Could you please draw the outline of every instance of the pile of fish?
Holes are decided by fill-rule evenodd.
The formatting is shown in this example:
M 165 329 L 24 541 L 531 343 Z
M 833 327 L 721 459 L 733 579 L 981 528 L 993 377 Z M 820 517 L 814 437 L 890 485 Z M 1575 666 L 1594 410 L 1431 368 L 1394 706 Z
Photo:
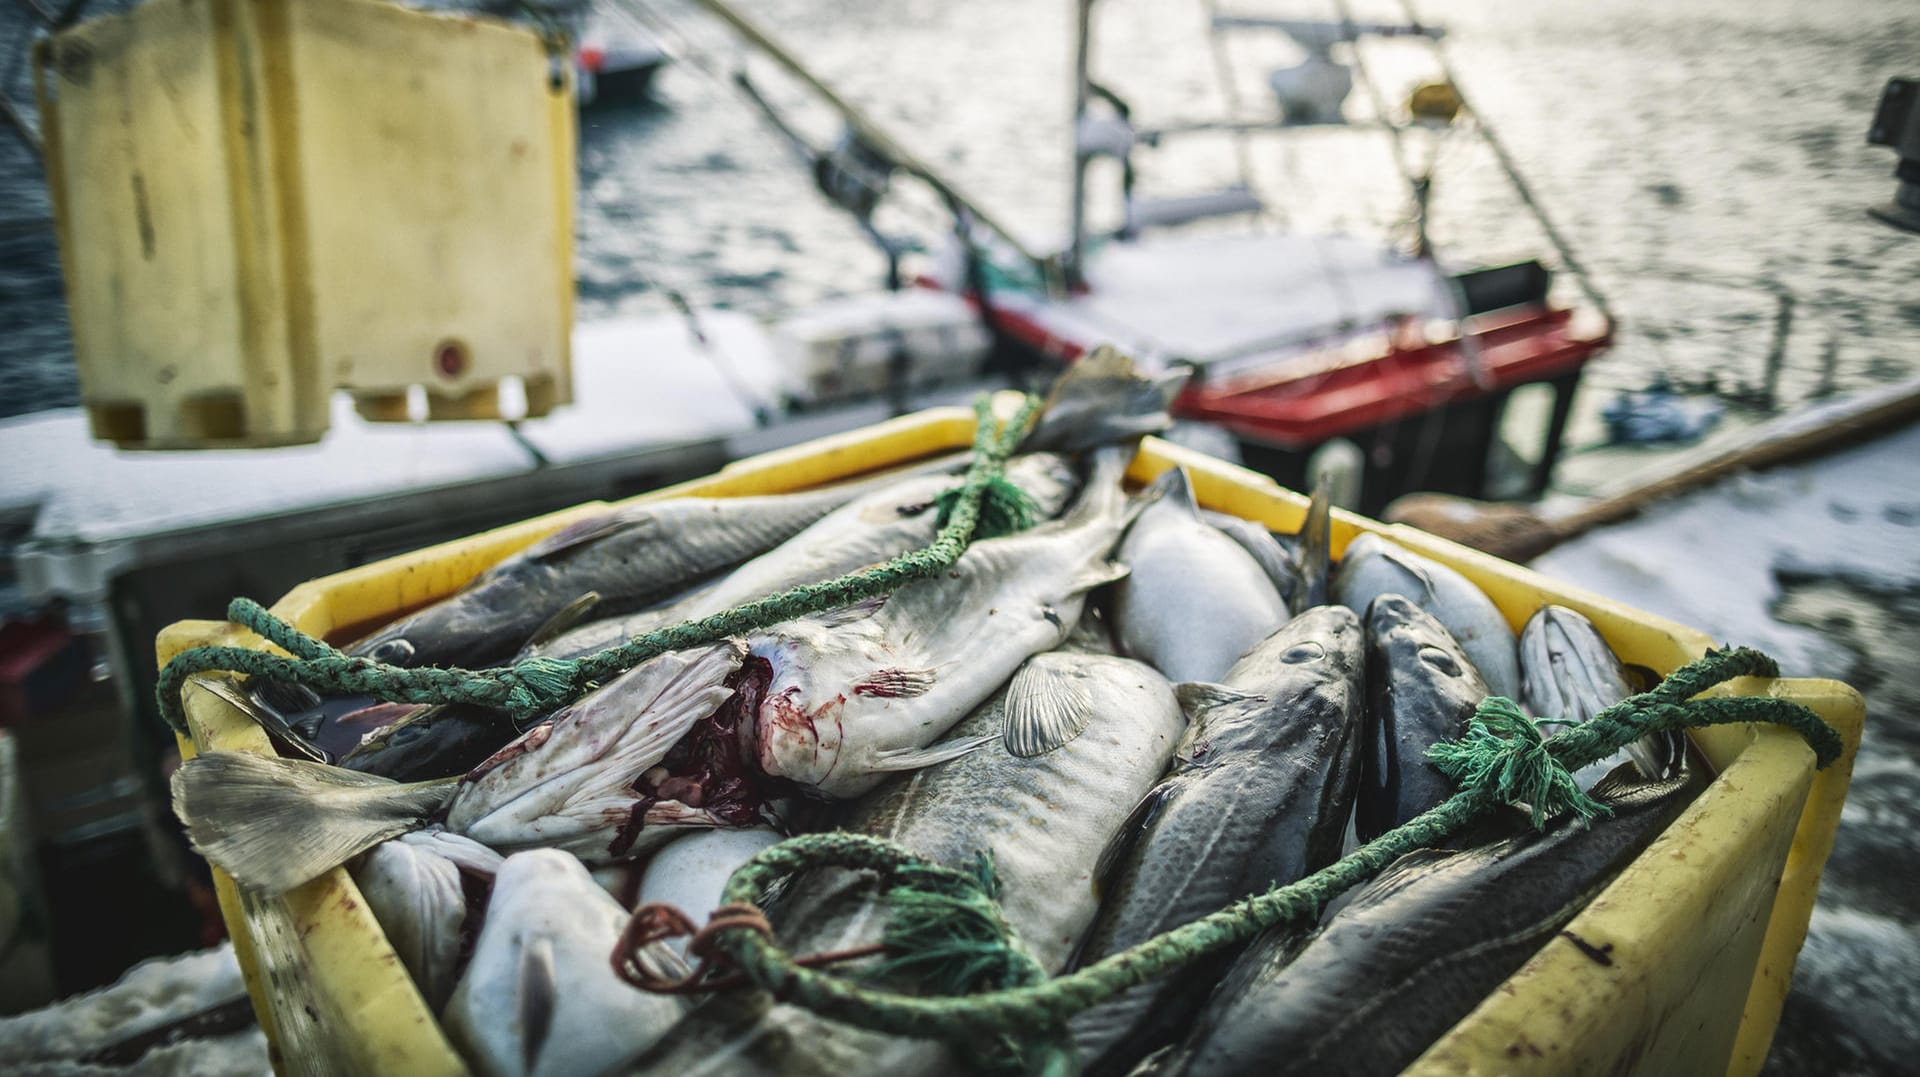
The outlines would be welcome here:
M 282 757 L 204 752 L 175 777 L 175 805 L 198 849 L 246 886 L 276 894 L 345 864 L 452 1041 L 483 1074 L 963 1072 L 977 1061 L 950 1045 L 843 1026 L 749 989 L 688 996 L 646 994 L 619 979 L 609 960 L 632 908 L 661 900 L 704 922 L 733 869 L 786 834 L 834 828 L 885 838 L 956 869 L 990 858 L 1006 922 L 1049 975 L 1073 970 L 1323 866 L 1453 793 L 1423 753 L 1460 735 L 1481 698 L 1505 694 L 1543 716 L 1578 722 L 1636 687 L 1592 624 L 1572 609 L 1541 608 L 1517 639 L 1492 601 L 1461 574 L 1370 534 L 1353 538 L 1335 570 L 1324 503 L 1295 537 L 1199 510 L 1184 471 L 1129 492 L 1123 473 L 1166 395 L 1119 364 L 1083 361 L 1007 469 L 1044 521 L 1016 534 L 976 541 L 951 569 L 872 600 L 646 661 L 527 729 L 482 710 L 327 700 L 256 685 L 243 700 L 283 746 Z M 1520 808 L 1396 864 L 1303 930 L 1277 930 L 1084 1011 L 1066 1031 L 1085 1073 L 1391 1072 L 1405 1066 L 1539 949 L 1681 811 L 1706 777 L 1679 737 L 1659 737 L 1579 776 L 1612 815 L 1535 830 Z M 578 523 L 486 573 L 462 593 L 383 628 L 352 650 L 393 663 L 483 665 L 532 655 L 571 656 L 924 547 L 962 460 L 942 460 L 902 473 L 790 496 L 657 501 Z M 784 946 L 798 954 L 872 943 L 887 915 L 870 877 L 836 869 L 804 875 L 765 903 Z M 655 942 L 637 960 L 666 977 L 687 972 L 680 942 Z

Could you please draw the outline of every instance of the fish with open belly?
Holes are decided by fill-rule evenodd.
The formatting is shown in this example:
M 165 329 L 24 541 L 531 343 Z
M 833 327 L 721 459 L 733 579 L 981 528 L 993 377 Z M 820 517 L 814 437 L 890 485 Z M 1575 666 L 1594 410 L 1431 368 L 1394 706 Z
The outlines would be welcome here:
M 703 719 L 711 719 L 733 699 L 744 648 L 735 640 L 665 654 L 640 664 L 530 730 L 462 778 L 405 784 L 309 761 L 235 752 L 209 751 L 185 762 L 173 777 L 173 804 L 196 850 L 247 886 L 274 894 L 299 885 L 381 841 L 443 820 L 447 829 L 502 851 L 552 845 L 593 861 L 619 859 L 673 833 L 672 826 L 748 825 L 755 820 L 730 815 L 738 806 L 760 800 L 734 788 L 705 808 L 685 801 L 706 799 L 688 787 L 659 785 L 645 781 Z
M 1001 911 L 1020 941 L 1049 973 L 1059 972 L 1095 913 L 1094 874 L 1102 849 L 1142 794 L 1156 782 L 1179 739 L 1184 717 L 1166 679 L 1142 663 L 1105 655 L 1063 650 L 1034 656 L 1008 688 L 963 720 L 949 735 L 954 742 L 984 741 L 985 747 L 915 773 L 893 777 L 854 804 L 845 829 L 888 839 L 943 865 L 969 869 L 981 851 L 990 854 L 1001 889 Z M 717 998 L 677 1027 L 642 1063 L 653 1071 L 691 1077 L 697 1074 L 791 1074 L 926 1073 L 960 1065 L 945 1046 L 931 1041 L 891 1037 L 832 1022 L 797 1007 L 777 1004 L 762 991 Z M 806 875 L 774 913 L 783 944 L 799 953 L 861 945 L 878 937 L 886 916 L 870 881 L 856 872 L 833 870 Z M 1019 754 L 1008 744 L 1073 728 L 1080 734 L 1039 754 Z
M 1225 907 L 1238 899 L 1293 881 L 1336 859 L 1352 805 L 1362 736 L 1364 633 L 1352 611 L 1325 605 L 1304 612 L 1239 660 L 1219 685 L 1178 685 L 1191 720 L 1170 775 L 1141 801 L 1111 849 L 1103 906 L 1074 964 L 1080 968 Z M 1090 1073 L 1123 1072 L 1141 1055 L 1174 1035 L 1202 1000 L 1201 988 L 1228 958 L 1203 961 L 1128 991 L 1079 1015 L 1069 1024 L 1081 1063 Z
M 1166 493 L 1140 513 L 1120 544 L 1118 556 L 1129 572 L 1114 588 L 1114 612 L 1124 653 L 1148 662 L 1174 682 L 1218 680 L 1240 656 L 1288 621 L 1288 609 L 1263 567 L 1237 541 L 1201 519 L 1185 469 L 1177 468 L 1168 473 Z
M 1667 733 L 1658 737 L 1659 772 L 1649 779 L 1633 763 L 1620 767 L 1591 792 L 1614 812 L 1587 825 L 1568 815 L 1536 833 L 1519 817 L 1523 833 L 1470 848 L 1414 851 L 1327 909 L 1320 932 L 1305 943 L 1299 930 L 1276 927 L 1259 937 L 1221 981 L 1186 1041 L 1154 1067 L 1161 1074 L 1372 1074 L 1400 1072 L 1545 945 L 1553 945 L 1562 928 L 1686 808 L 1706 777 L 1686 759 L 1684 737 Z

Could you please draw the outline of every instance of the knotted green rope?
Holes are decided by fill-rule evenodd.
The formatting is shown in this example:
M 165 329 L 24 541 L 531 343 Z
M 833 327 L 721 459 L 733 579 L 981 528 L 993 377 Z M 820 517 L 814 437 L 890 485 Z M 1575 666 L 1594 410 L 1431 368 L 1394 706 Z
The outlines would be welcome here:
M 828 581 L 800 586 L 714 615 L 647 633 L 614 647 L 579 659 L 531 658 L 509 667 L 479 670 L 391 666 L 346 654 L 300 631 L 250 599 L 233 600 L 227 617 L 290 653 L 293 658 L 238 646 L 201 646 L 179 654 L 160 671 L 155 690 L 161 714 L 178 734 L 187 733 L 180 695 L 189 676 L 221 670 L 300 684 L 322 693 L 363 695 L 391 702 L 469 704 L 501 710 L 523 725 L 572 702 L 591 688 L 659 654 L 756 631 L 794 618 L 844 607 L 893 590 L 910 581 L 935 576 L 956 563 L 974 538 L 1013 532 L 1033 523 L 1034 503 L 1004 476 L 1004 466 L 1019 444 L 1042 401 L 1030 395 L 1010 420 L 996 428 L 988 396 L 975 402 L 976 428 L 972 461 L 961 484 L 941 497 L 939 531 L 929 546 Z
M 1497 805 L 1528 798 L 1538 823 L 1578 806 L 1584 797 L 1566 774 L 1651 733 L 1730 723 L 1762 722 L 1786 726 L 1806 739 L 1824 768 L 1844 750 L 1839 735 L 1810 710 L 1792 701 L 1769 697 L 1691 698 L 1706 689 L 1740 676 L 1777 677 L 1776 663 L 1754 650 L 1714 651 L 1668 676 L 1658 687 L 1621 702 L 1543 742 L 1508 699 L 1492 698 L 1483 703 L 1468 735 L 1440 752 L 1465 784 L 1453 797 L 1311 876 L 1242 901 L 1067 975 L 1034 984 L 945 997 L 900 994 L 797 966 L 769 938 L 746 931 L 727 931 L 717 941 L 749 979 L 777 997 L 836 1020 L 890 1034 L 940 1038 L 963 1046 L 991 1037 L 1033 1042 L 1054 1034 L 1069 1018 L 1136 985 L 1282 924 L 1308 924 L 1335 896 L 1371 878 L 1407 852 L 1433 845 Z M 755 902 L 778 880 L 824 865 L 878 871 L 886 885 L 910 877 L 908 869 L 929 863 L 890 841 L 834 832 L 794 837 L 757 854 L 731 876 L 723 901 Z

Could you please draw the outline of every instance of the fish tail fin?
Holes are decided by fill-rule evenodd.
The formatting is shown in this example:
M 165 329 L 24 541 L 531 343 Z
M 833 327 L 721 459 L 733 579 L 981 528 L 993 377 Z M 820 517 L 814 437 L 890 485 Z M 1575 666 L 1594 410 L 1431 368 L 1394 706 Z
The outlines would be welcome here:
M 408 784 L 311 762 L 250 753 L 215 751 L 185 761 L 172 778 L 172 807 L 186 826 L 190 842 L 199 853 L 243 884 L 275 895 L 309 881 L 380 842 L 416 828 L 445 803 L 458 783 L 452 780 Z
M 1054 383 L 1039 419 L 1024 441 L 1021 450 L 1075 452 L 1110 444 L 1124 444 L 1130 448 L 1140 437 L 1165 431 L 1171 424 L 1170 403 L 1187 377 L 1185 371 L 1156 375 L 1140 372 L 1131 357 L 1105 344 L 1082 357 Z

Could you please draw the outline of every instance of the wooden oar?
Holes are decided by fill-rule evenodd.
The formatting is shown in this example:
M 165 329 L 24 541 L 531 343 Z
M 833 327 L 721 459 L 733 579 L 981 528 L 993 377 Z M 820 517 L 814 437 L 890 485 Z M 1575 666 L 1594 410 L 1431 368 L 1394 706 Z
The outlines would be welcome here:
M 1512 561 L 1525 562 L 1571 538 L 1598 527 L 1632 517 L 1650 505 L 1743 471 L 1759 470 L 1829 451 L 1920 418 L 1920 379 L 1913 379 L 1784 415 L 1750 429 L 1730 441 L 1683 454 L 1652 475 L 1633 476 L 1592 498 L 1550 506 L 1482 502 L 1444 494 L 1414 493 L 1395 500 L 1382 515 L 1387 521 L 1404 523 Z

